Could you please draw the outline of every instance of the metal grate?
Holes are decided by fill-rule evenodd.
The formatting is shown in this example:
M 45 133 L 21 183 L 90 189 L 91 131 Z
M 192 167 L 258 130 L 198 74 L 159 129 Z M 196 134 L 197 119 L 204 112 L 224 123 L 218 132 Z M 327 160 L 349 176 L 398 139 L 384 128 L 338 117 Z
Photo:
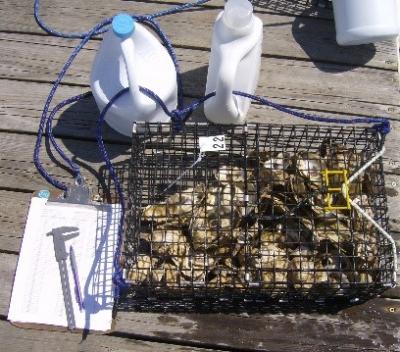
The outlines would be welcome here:
M 129 209 L 123 259 L 126 279 L 132 283 L 129 295 L 150 297 L 221 298 L 233 297 L 294 299 L 299 298 L 321 299 L 335 297 L 365 297 L 377 294 L 393 284 L 393 252 L 389 243 L 373 226 L 353 209 L 326 210 L 327 186 L 323 179 L 323 170 L 340 170 L 338 174 L 330 175 L 330 186 L 340 186 L 343 181 L 341 174 L 345 169 L 350 176 L 382 148 L 384 141 L 375 130 L 363 127 L 254 125 L 224 127 L 205 124 L 187 124 L 179 134 L 173 134 L 169 124 L 138 124 L 133 139 L 129 184 Z M 388 225 L 387 210 L 382 161 L 378 158 L 364 174 L 350 185 L 349 195 L 387 231 Z M 226 151 L 206 152 L 199 162 L 199 136 L 225 135 Z M 331 196 L 335 207 L 344 208 L 347 200 L 338 192 Z

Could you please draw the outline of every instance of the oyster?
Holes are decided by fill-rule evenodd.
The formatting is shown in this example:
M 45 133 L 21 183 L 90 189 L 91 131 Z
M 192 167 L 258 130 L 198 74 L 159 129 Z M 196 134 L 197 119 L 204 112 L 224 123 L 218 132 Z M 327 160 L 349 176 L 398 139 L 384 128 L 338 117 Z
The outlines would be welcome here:
M 128 281 L 137 282 L 137 283 L 142 282 L 148 279 L 149 277 L 150 269 L 155 268 L 158 260 L 156 258 L 148 256 L 149 255 L 139 254 L 137 258 L 136 262 L 131 269 L 127 271 L 127 275 L 126 276 Z
M 340 220 L 340 217 L 332 216 L 325 216 L 320 218 L 315 218 L 315 229 L 313 233 L 314 235 L 315 241 L 319 242 L 324 240 L 328 240 L 338 245 L 351 239 L 351 232 L 348 224 L 344 220 Z
M 164 263 L 161 268 L 156 269 L 152 270 L 151 275 L 153 282 L 159 283 L 163 283 L 170 287 L 172 287 L 180 284 L 180 277 L 179 270 L 177 267 L 170 263 Z
M 256 257 L 254 252 L 252 257 L 255 268 L 259 271 L 262 282 L 262 287 L 270 289 L 277 288 L 287 288 L 287 271 L 289 263 L 288 258 L 287 260 L 286 250 L 279 248 L 272 243 L 264 242 L 260 244 L 260 248 L 258 252 Z
M 195 188 L 188 188 L 183 190 L 182 192 L 176 193 L 168 197 L 166 201 L 158 204 L 149 205 L 143 209 L 142 216 L 143 220 L 149 221 L 153 221 L 157 223 L 164 223 L 168 221 L 172 218 L 177 217 L 184 223 L 189 221 L 193 210 L 203 201 L 205 195 L 203 185 Z
M 193 282 L 198 283 L 202 283 L 204 284 L 208 275 L 215 265 L 215 258 L 207 255 L 208 254 L 194 254 L 184 259 L 181 263 L 181 272 L 183 277 L 188 284 Z
M 379 240 L 374 233 L 366 233 L 366 234 L 358 232 L 354 234 L 354 243 L 353 241 L 354 249 L 354 254 L 356 258 L 362 265 L 366 265 L 370 268 L 374 267 L 378 263 L 379 245 Z
M 234 166 L 230 167 L 226 165 L 222 165 L 218 170 L 215 176 L 218 181 L 225 184 L 230 183 L 234 183 L 243 184 L 245 181 L 245 170 L 236 166 Z
M 296 202 L 299 202 L 304 199 L 308 197 L 309 191 L 306 185 L 306 181 L 303 177 L 298 174 L 290 174 L 286 181 L 287 185 L 286 186 L 289 192 L 291 192 L 293 197 Z
M 362 192 L 371 196 L 377 195 L 382 192 L 382 188 L 384 187 L 384 183 L 381 174 L 380 164 L 372 164 L 366 171 L 363 176 L 362 179 Z
M 271 243 L 283 248 L 286 241 L 286 237 L 284 233 L 281 231 L 274 231 L 264 230 L 261 234 L 260 236 L 261 248 L 264 248 L 262 247 Z
M 267 219 L 271 219 L 273 220 L 282 216 L 290 213 L 289 207 L 285 204 L 284 200 L 276 195 L 274 195 L 263 193 L 260 197 L 260 206 L 261 210 L 266 218 Z
M 315 263 L 315 283 L 321 285 L 328 285 L 330 289 L 337 289 L 344 288 L 349 286 L 350 280 L 348 279 L 354 280 L 354 270 L 348 257 L 340 254 L 340 252 L 336 249 L 331 249 L 329 253 L 320 254 Z
M 180 230 L 162 229 L 157 229 L 150 233 L 141 234 L 140 237 L 143 240 L 148 241 L 152 250 L 157 253 L 162 255 L 183 256 L 187 253 L 189 248 L 189 244 L 185 235 Z
M 310 152 L 299 152 L 295 157 L 296 163 L 296 167 L 301 176 L 307 180 L 314 184 L 321 184 L 322 180 L 321 173 L 322 170 L 326 169 L 326 164 L 322 158 L 317 154 Z
M 374 279 L 370 272 L 366 271 L 360 271 L 358 274 L 357 279 L 357 283 L 362 284 L 372 284 L 374 283 Z
M 211 274 L 211 279 L 207 282 L 207 286 L 211 288 L 234 288 L 241 289 L 245 288 L 245 270 L 234 270 L 227 268 L 221 267 L 223 268 L 218 268 L 214 270 Z
M 288 279 L 293 285 L 295 289 L 301 290 L 308 290 L 312 288 L 315 283 L 315 268 L 314 253 L 305 248 L 299 248 L 290 254 L 292 258 L 289 264 Z
M 372 223 L 368 220 L 360 213 L 356 209 L 352 208 L 352 212 L 353 224 L 355 231 L 365 232 L 369 233 L 374 227 Z M 370 204 L 368 195 L 363 194 L 353 199 L 353 202 L 357 204 L 362 209 L 372 218 L 374 218 L 374 214 L 373 209 Z
M 291 164 L 291 161 L 288 153 L 272 153 L 266 153 L 261 161 L 261 166 L 259 170 L 259 175 L 261 187 L 263 187 L 273 184 L 271 185 L 285 186 L 285 183 L 288 177 L 288 170 Z
M 229 215 L 230 218 L 233 213 L 233 218 L 239 220 L 238 218 L 244 214 L 244 191 L 239 187 L 226 184 L 227 185 L 216 187 L 211 187 L 207 190 L 205 200 L 206 206 L 206 210 L 207 214 L 211 214 L 216 213 L 220 215 Z
M 345 145 L 334 144 L 331 147 L 327 156 L 327 163 L 329 168 L 336 170 L 345 169 L 349 170 L 349 173 L 352 173 L 358 169 L 362 164 L 362 155 L 358 153 L 355 149 L 346 147 Z

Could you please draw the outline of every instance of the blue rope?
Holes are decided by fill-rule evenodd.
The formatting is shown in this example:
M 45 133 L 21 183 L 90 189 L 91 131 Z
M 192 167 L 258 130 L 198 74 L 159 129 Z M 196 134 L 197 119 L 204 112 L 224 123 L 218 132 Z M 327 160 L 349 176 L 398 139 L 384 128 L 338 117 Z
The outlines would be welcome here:
M 383 117 L 362 117 L 347 119 L 343 118 L 318 116 L 316 115 L 299 112 L 291 109 L 283 105 L 275 103 L 271 101 L 264 97 L 261 97 L 246 93 L 245 92 L 233 91 L 233 94 L 247 98 L 253 100 L 287 114 L 304 119 L 312 121 L 328 123 L 345 124 L 371 124 L 375 123 L 374 128 L 378 130 L 381 134 L 385 135 L 390 132 L 390 123 L 388 119 Z
M 98 146 L 108 169 L 115 186 L 121 207 L 121 214 L 119 223 L 115 257 L 114 258 L 114 268 L 113 281 L 115 285 L 115 297 L 118 298 L 121 290 L 130 286 L 125 281 L 123 277 L 123 271 L 120 265 L 120 258 L 124 225 L 125 217 L 125 201 L 122 186 L 105 147 L 103 139 L 103 131 L 102 129 L 105 117 L 109 109 L 116 101 L 120 97 L 124 94 L 129 91 L 129 88 L 125 88 L 120 91 L 112 98 L 101 112 L 97 121 L 97 140 Z
M 37 137 L 34 149 L 34 156 L 33 154 L 34 163 L 40 174 L 51 184 L 55 187 L 65 191 L 67 190 L 67 186 L 53 178 L 45 169 L 42 165 L 40 159 L 40 151 L 42 143 L 42 139 L 48 115 L 50 105 L 59 86 L 65 74 L 80 51 L 95 33 L 111 23 L 112 19 L 109 18 L 104 20 L 92 28 L 88 33 L 74 49 L 61 70 L 51 89 L 49 94 L 46 100 L 40 120 L 39 125 Z
M 55 139 L 53 133 L 52 124 L 55 116 L 58 111 L 64 107 L 78 101 L 86 98 L 92 96 L 92 92 L 85 92 L 87 93 L 80 94 L 67 99 L 59 103 L 51 112 L 48 118 L 46 128 L 46 132 L 50 142 L 61 157 L 69 166 L 78 185 L 83 182 L 83 178 L 80 172 L 79 166 L 70 159 L 65 153 Z
M 186 3 L 178 6 L 174 8 L 161 11 L 157 13 L 154 13 L 150 15 L 148 15 L 148 17 L 153 19 L 155 18 L 164 16 L 178 13 L 188 9 L 202 5 L 210 1 L 211 0 L 200 0 L 190 3 Z

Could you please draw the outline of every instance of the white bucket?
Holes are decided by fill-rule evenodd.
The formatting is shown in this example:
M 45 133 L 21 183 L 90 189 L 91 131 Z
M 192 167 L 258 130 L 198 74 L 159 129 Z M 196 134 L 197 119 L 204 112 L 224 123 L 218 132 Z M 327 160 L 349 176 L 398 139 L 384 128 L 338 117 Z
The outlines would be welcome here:
M 355 45 L 372 43 L 395 38 L 399 34 L 400 30 L 399 0 L 333 0 L 333 4 L 336 32 L 336 38 L 339 45 Z

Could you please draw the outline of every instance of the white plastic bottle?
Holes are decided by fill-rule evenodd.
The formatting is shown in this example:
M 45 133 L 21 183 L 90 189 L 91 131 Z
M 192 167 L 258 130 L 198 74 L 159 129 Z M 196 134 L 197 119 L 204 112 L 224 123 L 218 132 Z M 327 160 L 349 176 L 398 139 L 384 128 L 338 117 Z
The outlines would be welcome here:
M 263 32 L 263 25 L 261 20 L 253 14 L 253 8 L 250 2 L 246 0 L 228 0 L 223 11 L 218 15 L 214 27 L 210 59 L 207 79 L 206 94 L 216 91 L 216 95 L 205 102 L 204 111 L 208 120 L 214 123 L 223 124 L 244 124 L 250 104 L 250 99 L 231 94 L 235 90 L 252 94 L 255 90 L 259 79 Z
M 333 4 L 336 32 L 336 38 L 339 45 L 355 45 L 371 43 L 394 38 L 399 34 L 400 25 L 399 4 L 399 0 L 333 0 Z
M 140 86 L 150 89 L 162 99 L 171 111 L 177 107 L 177 90 L 176 69 L 167 51 L 152 33 L 147 30 L 144 26 L 135 22 L 128 14 L 120 14 L 114 17 L 111 28 L 105 35 L 103 41 L 94 61 L 91 74 L 91 87 L 98 107 L 101 111 L 114 95 L 122 89 L 128 87 L 130 91 L 118 99 L 109 110 L 105 119 L 112 128 L 124 135 L 131 136 L 133 123 L 135 121 L 169 122 L 169 118 L 159 105 L 139 91 Z

